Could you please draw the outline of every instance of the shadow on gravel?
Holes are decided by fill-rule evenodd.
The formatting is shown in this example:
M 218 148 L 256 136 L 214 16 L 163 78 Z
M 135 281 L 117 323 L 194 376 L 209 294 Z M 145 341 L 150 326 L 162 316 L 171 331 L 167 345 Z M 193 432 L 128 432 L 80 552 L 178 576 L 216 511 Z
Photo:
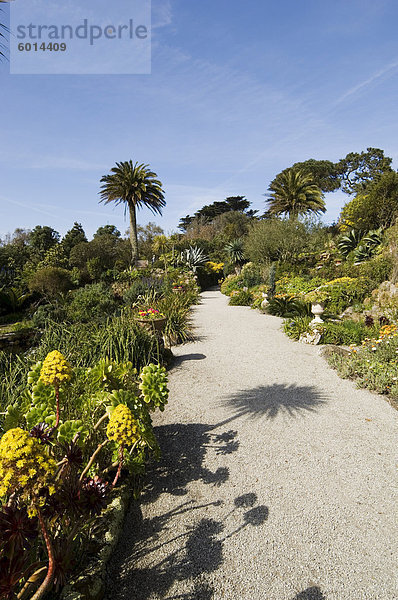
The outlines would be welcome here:
M 230 430 L 220 433 L 212 433 L 216 426 L 201 424 L 173 424 L 154 428 L 162 451 L 162 457 L 159 463 L 155 464 L 148 474 L 148 483 L 141 497 L 141 503 L 152 502 L 165 492 L 175 496 L 184 496 L 187 492 L 187 485 L 193 481 L 199 481 L 216 487 L 221 485 L 229 479 L 229 471 L 227 467 L 220 467 L 213 472 L 208 469 L 203 465 L 207 449 L 212 448 L 218 455 L 226 455 L 236 451 L 239 447 L 239 442 L 236 438 L 238 432 Z
M 308 588 L 294 597 L 293 600 L 326 600 L 326 598 L 323 594 L 318 586 L 313 586 L 315 587 Z
M 262 526 L 268 518 L 268 508 L 264 506 L 255 506 L 258 497 L 252 492 L 236 498 L 232 509 L 220 519 L 203 518 L 188 527 L 186 532 L 173 537 L 173 526 L 167 527 L 167 520 L 188 511 L 202 509 L 210 504 L 198 505 L 191 501 L 181 505 L 160 518 L 143 519 L 139 506 L 136 502 L 129 516 L 130 524 L 134 519 L 134 531 L 130 531 L 128 548 L 124 547 L 118 561 L 110 564 L 108 580 L 108 600 L 125 600 L 129 598 L 139 598 L 145 600 L 156 597 L 166 600 L 211 600 L 216 590 L 210 583 L 205 581 L 206 575 L 218 570 L 223 563 L 223 545 L 226 540 L 237 535 L 247 526 Z M 240 512 L 241 524 L 225 535 L 224 530 L 228 527 L 230 518 L 236 512 Z M 183 589 L 192 588 L 187 592 L 167 596 L 168 591 L 179 581 Z M 149 566 L 145 568 L 137 568 L 137 563 L 144 555 Z M 221 506 L 221 502 L 215 502 L 211 505 Z M 163 522 L 160 530 L 159 519 Z M 120 577 L 120 564 L 123 570 Z
M 180 366 L 183 362 L 187 361 L 196 360 L 202 360 L 206 358 L 206 355 L 199 353 L 190 353 L 192 354 L 188 354 L 180 356 L 177 356 L 174 358 L 173 365 L 171 366 L 175 367 Z
M 222 456 L 235 452 L 239 446 L 236 431 L 228 430 L 217 434 L 212 432 L 217 426 L 198 424 L 176 424 L 157 427 L 156 432 L 163 454 L 161 461 L 148 472 L 147 485 L 139 503 L 133 502 L 126 518 L 121 539 L 108 567 L 107 600 L 125 600 L 129 598 L 144 600 L 155 597 L 167 600 L 211 600 L 216 590 L 206 580 L 206 576 L 220 568 L 223 562 L 223 545 L 226 540 L 248 527 L 262 526 L 268 518 L 268 507 L 257 504 L 258 499 L 256 493 L 248 493 L 234 499 L 228 512 L 220 499 L 207 503 L 200 503 L 192 499 L 184 500 L 190 482 L 198 481 L 216 488 L 228 480 L 229 472 L 227 467 L 220 467 L 213 472 L 205 467 L 204 460 L 208 448 Z M 174 501 L 168 505 L 173 508 L 151 518 L 143 519 L 140 505 L 153 502 L 163 493 L 182 497 L 177 506 Z M 177 581 L 181 583 L 181 594 L 166 596 Z M 218 520 L 205 513 L 209 507 L 213 507 L 212 514 L 222 511 Z M 186 523 L 185 530 L 177 526 L 180 518 Z M 145 560 L 145 568 L 139 568 L 139 564 Z
M 247 417 L 256 418 L 265 417 L 273 420 L 280 413 L 286 413 L 291 417 L 308 412 L 313 412 L 326 403 L 326 399 L 318 391 L 315 387 L 275 384 L 270 386 L 261 386 L 248 390 L 242 390 L 227 398 L 223 402 L 223 406 L 228 408 L 232 413 L 231 417 L 219 424 L 224 425 L 232 421 L 241 417 Z

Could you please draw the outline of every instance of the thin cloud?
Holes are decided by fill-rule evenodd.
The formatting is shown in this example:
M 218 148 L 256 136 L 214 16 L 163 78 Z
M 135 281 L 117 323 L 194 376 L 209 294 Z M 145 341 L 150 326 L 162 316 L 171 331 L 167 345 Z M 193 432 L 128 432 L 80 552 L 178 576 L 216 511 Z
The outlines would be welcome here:
M 373 74 L 373 75 L 364 81 L 351 88 L 341 96 L 341 97 L 337 99 L 336 104 L 342 103 L 344 101 L 348 98 L 367 87 L 387 73 L 397 68 L 398 66 L 398 61 L 395 61 L 387 66 Z

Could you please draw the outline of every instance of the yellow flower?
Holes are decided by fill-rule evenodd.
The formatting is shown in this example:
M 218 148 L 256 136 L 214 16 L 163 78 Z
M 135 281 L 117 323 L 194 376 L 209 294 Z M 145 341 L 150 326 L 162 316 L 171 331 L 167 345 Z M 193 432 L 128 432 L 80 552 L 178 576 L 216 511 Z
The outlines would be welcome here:
M 48 456 L 46 446 L 42 445 L 38 439 L 31 437 L 29 433 L 19 428 L 14 428 L 6 432 L 0 440 L 0 496 L 4 497 L 18 491 L 27 503 L 37 499 L 42 488 L 54 484 L 54 478 L 56 470 L 56 461 Z
M 138 423 L 130 409 L 125 404 L 119 404 L 114 410 L 110 418 L 107 428 L 107 435 L 108 439 L 116 441 L 119 445 L 132 445 L 139 439 L 140 435 L 138 431 Z
M 40 375 L 40 380 L 47 385 L 57 385 L 63 382 L 71 379 L 72 371 L 71 366 L 60 352 L 55 350 L 48 354 L 43 363 Z

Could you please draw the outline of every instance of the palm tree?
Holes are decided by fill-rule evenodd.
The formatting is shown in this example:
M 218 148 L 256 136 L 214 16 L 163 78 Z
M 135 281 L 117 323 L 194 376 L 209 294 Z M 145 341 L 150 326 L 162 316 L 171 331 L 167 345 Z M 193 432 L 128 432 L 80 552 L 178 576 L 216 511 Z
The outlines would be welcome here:
M 291 219 L 295 219 L 300 215 L 311 213 L 319 214 L 324 213 L 326 209 L 322 193 L 318 186 L 314 183 L 311 175 L 299 170 L 291 169 L 281 173 L 279 177 L 270 185 L 269 190 L 270 191 L 268 203 L 268 210 L 270 214 L 275 215 L 288 214 Z
M 161 182 L 156 179 L 157 175 L 149 169 L 149 165 L 134 163 L 131 160 L 118 163 L 111 170 L 111 174 L 103 176 L 101 179 L 102 184 L 100 194 L 101 198 L 100 202 L 104 201 L 105 203 L 116 202 L 117 205 L 121 203 L 125 203 L 125 211 L 128 207 L 130 220 L 130 239 L 132 250 L 132 262 L 136 266 L 138 258 L 138 246 L 136 213 L 136 209 L 145 206 L 150 209 L 153 213 L 162 214 L 161 210 L 165 205 L 164 194 Z

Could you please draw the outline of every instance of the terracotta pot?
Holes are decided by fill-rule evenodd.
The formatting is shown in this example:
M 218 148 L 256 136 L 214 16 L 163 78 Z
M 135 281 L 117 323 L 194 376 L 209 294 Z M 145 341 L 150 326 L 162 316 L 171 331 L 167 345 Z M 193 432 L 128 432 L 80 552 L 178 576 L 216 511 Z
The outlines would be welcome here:
M 154 331 L 159 331 L 159 332 L 163 330 L 167 320 L 165 316 L 157 319 L 145 319 L 135 318 L 134 320 L 141 326 L 145 328 L 149 331 L 156 330 Z

